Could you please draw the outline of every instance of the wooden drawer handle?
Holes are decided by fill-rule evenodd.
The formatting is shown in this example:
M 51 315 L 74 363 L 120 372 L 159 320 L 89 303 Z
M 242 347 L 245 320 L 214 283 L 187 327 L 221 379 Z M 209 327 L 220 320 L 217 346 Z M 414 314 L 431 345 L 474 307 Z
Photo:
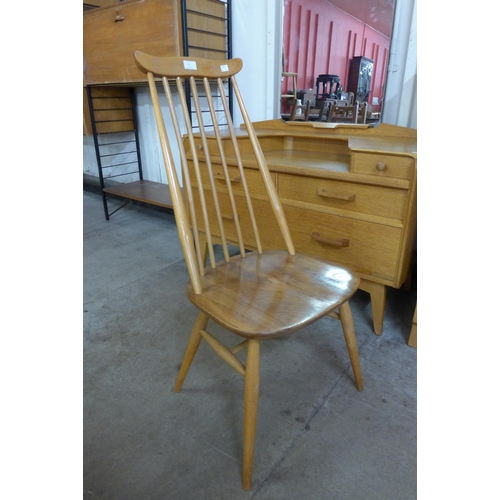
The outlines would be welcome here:
M 313 239 L 321 243 L 325 243 L 325 244 L 339 248 L 346 247 L 348 247 L 350 243 L 350 240 L 345 238 L 335 240 L 323 237 L 318 233 L 313 231 L 312 235 Z
M 346 194 L 338 193 L 337 194 L 328 192 L 323 188 L 318 188 L 317 190 L 317 194 L 322 197 L 327 198 L 336 199 L 346 201 L 355 201 L 356 199 L 356 194 L 344 193 Z
M 225 181 L 225 177 L 224 174 L 220 173 L 215 173 L 214 176 L 217 180 Z M 236 183 L 242 182 L 241 177 L 242 176 L 238 176 L 238 177 L 228 179 L 231 181 L 229 182 Z
M 376 168 L 378 171 L 382 171 L 386 169 L 386 167 L 385 163 L 381 162 L 379 162 L 376 164 Z

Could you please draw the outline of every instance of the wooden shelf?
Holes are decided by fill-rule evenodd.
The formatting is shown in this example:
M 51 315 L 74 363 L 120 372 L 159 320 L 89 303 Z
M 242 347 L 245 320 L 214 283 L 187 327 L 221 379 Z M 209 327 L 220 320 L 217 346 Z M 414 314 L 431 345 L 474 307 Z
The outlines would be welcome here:
M 104 192 L 111 194 L 137 201 L 168 208 L 173 208 L 172 202 L 168 185 L 166 184 L 144 180 L 143 180 L 133 182 L 124 184 L 119 184 L 104 188 Z

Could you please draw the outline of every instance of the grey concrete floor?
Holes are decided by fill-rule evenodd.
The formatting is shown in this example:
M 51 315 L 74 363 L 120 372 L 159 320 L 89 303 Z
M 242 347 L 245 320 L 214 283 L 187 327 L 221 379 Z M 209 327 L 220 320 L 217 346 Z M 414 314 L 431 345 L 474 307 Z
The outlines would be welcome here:
M 369 295 L 359 290 L 351 301 L 364 381 L 364 392 L 356 391 L 340 323 L 330 317 L 287 337 L 264 342 L 261 349 L 261 385 L 252 489 L 245 493 L 241 487 L 243 379 L 202 342 L 180 394 L 172 390 L 196 313 L 184 292 L 187 275 L 172 214 L 130 204 L 105 220 L 100 195 L 83 190 L 84 336 L 83 469 L 84 499 L 267 500 L 408 500 L 417 498 L 417 350 L 407 345 L 416 298 L 416 282 L 410 291 L 389 289 L 383 335 L 377 336 L 372 329 Z M 210 330 L 232 346 L 232 335 L 211 324 Z M 120 204 L 110 202 L 111 211 Z

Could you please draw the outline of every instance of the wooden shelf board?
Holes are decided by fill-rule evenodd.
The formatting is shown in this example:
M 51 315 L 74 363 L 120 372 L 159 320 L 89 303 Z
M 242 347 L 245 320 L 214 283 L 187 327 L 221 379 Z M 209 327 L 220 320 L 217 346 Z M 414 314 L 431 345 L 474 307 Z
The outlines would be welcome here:
M 104 192 L 137 201 L 159 206 L 169 208 L 173 207 L 168 185 L 163 183 L 155 182 L 143 180 L 133 182 L 115 185 L 104 188 Z

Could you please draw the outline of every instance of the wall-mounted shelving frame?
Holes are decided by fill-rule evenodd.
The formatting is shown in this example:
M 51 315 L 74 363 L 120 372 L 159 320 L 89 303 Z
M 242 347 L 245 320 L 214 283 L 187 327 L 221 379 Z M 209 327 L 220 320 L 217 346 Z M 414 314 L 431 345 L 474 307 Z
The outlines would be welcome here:
M 93 135 L 105 218 L 109 220 L 112 215 L 133 200 L 162 207 L 172 208 L 168 184 L 146 180 L 143 176 L 136 111 L 134 87 L 145 84 L 144 79 L 134 78 L 119 85 L 114 81 L 99 81 L 99 76 L 97 81 L 93 80 L 86 84 L 86 97 L 91 130 Z M 171 8 L 164 12 L 179 13 L 179 19 L 171 20 L 180 26 L 180 41 L 164 55 L 179 55 L 220 59 L 232 58 L 231 28 L 231 0 L 162 0 L 148 0 L 154 8 Z M 116 1 L 116 5 L 103 9 L 102 14 L 109 16 L 109 11 L 114 8 L 117 17 L 121 16 L 126 18 L 126 7 L 133 5 Z M 123 203 L 110 214 L 108 206 L 108 194 L 121 199 Z M 190 87 L 185 84 L 187 105 L 192 117 Z M 107 154 L 106 149 L 112 144 L 120 151 Z M 229 84 L 227 88 L 232 115 L 232 90 Z M 84 24 L 84 36 L 91 37 L 92 33 L 86 33 Z M 86 64 L 84 42 L 84 70 Z M 121 182 L 126 178 L 130 182 Z M 108 36 L 113 37 L 113 30 Z

